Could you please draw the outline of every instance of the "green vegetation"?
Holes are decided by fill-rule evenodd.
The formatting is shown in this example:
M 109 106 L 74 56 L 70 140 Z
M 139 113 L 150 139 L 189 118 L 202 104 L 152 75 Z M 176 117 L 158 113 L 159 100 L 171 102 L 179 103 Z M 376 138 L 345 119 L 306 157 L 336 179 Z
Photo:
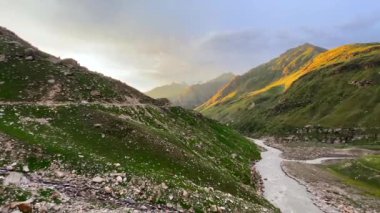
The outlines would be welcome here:
M 201 111 L 205 115 L 230 124 L 245 133 L 260 135 L 264 134 L 271 135 L 282 135 L 295 134 L 297 129 L 308 125 L 319 126 L 323 128 L 351 128 L 360 129 L 364 135 L 372 135 L 366 139 L 358 139 L 362 142 L 375 144 L 380 143 L 376 137 L 379 131 L 380 104 L 380 44 L 374 43 L 372 44 L 364 44 L 348 45 L 322 53 L 304 67 L 272 84 L 277 86 L 269 87 L 264 91 L 250 96 L 248 92 L 245 96 L 221 103 Z M 249 93 L 254 94 L 254 90 Z
M 335 175 L 342 179 L 342 181 L 349 185 L 356 187 L 370 194 L 375 196 L 380 197 L 380 180 L 379 176 L 380 172 L 380 155 L 372 156 L 366 156 L 356 160 L 350 160 L 346 162 L 339 163 L 327 166 L 328 169 Z
M 28 146 L 28 150 L 35 148 L 42 149 L 45 154 L 26 152 L 22 165 L 28 165 L 31 171 L 43 170 L 60 161 L 67 170 L 88 177 L 114 172 L 128 173 L 128 179 L 147 180 L 155 185 L 168 184 L 169 190 L 185 190 L 196 193 L 198 197 L 191 197 L 196 202 L 181 205 L 203 210 L 214 204 L 228 206 L 233 209 L 241 209 L 263 207 L 275 209 L 270 203 L 256 193 L 257 186 L 251 175 L 251 164 L 260 158 L 260 153 L 255 145 L 235 131 L 224 125 L 204 117 L 200 114 L 178 107 L 167 107 L 158 100 L 150 98 L 122 83 L 89 71 L 72 61 L 60 60 L 37 50 L 8 31 L 0 28 L 0 54 L 5 55 L 5 61 L 0 61 L 0 132 Z M 167 194 L 158 196 L 148 202 L 164 203 L 173 202 Z M 46 190 L 39 193 L 40 197 L 49 197 L 51 192 Z M 26 52 L 33 52 L 33 57 L 27 60 Z
M 324 49 L 307 43 L 305 44 L 287 51 L 278 57 L 268 62 L 253 69 L 241 76 L 238 76 L 226 85 L 209 100 L 201 106 L 196 109 L 199 111 L 206 112 L 214 106 L 224 105 L 230 102 L 234 102 L 242 98 L 248 93 L 261 88 L 272 82 L 290 74 L 298 70 L 319 54 L 327 50 Z

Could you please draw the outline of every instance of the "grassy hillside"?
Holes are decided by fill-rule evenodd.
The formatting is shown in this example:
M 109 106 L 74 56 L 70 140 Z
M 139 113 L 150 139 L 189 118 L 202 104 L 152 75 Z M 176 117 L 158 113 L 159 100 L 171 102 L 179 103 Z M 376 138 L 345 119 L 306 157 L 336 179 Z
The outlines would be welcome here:
M 2 27 L 0 33 L 0 144 L 1 142 L 0 167 L 8 172 L 12 171 L 28 173 L 22 165 L 29 165 L 28 170 L 38 171 L 34 174 L 46 174 L 50 179 L 50 173 L 59 169 L 69 173 L 81 175 L 89 183 L 94 176 L 109 177 L 113 173 L 126 175 L 125 183 L 99 187 L 91 190 L 99 190 L 89 195 L 77 192 L 70 200 L 86 199 L 90 202 L 102 200 L 115 201 L 117 205 L 131 198 L 137 202 L 163 205 L 170 209 L 190 209 L 198 212 L 222 209 L 241 212 L 249 211 L 260 212 L 265 208 L 271 211 L 276 211 L 273 206 L 256 193 L 258 187 L 251 174 L 252 163 L 261 157 L 255 145 L 228 127 L 190 111 L 177 107 L 166 106 L 164 102 L 153 99 L 120 82 L 89 71 L 70 60 L 62 60 L 41 52 Z M 28 195 L 38 194 L 35 188 L 9 188 L 1 186 L 0 206 L 16 200 L 12 194 L 14 190 L 26 190 Z M 67 193 L 66 188 L 53 188 L 61 193 Z M 12 139 L 3 141 L 2 133 Z M 18 144 L 18 148 L 9 148 L 10 144 Z
M 303 66 L 320 53 L 325 51 L 324 49 L 310 44 L 305 44 L 287 51 L 278 57 L 268 62 L 253 69 L 241 76 L 237 76 L 220 90 L 211 98 L 197 109 L 198 110 L 203 111 L 214 106 L 221 104 L 228 101 L 232 101 L 240 98 L 250 92 L 259 89 L 276 80 L 284 76 L 286 76 L 296 71 Z
M 318 140 L 329 142 L 340 142 L 356 140 L 364 140 L 374 144 L 378 142 L 380 107 L 380 73 L 380 46 L 377 42 L 370 44 L 357 44 L 344 46 L 322 53 L 309 63 L 297 71 L 278 80 L 268 84 L 260 89 L 254 90 L 239 99 L 229 101 L 201 111 L 206 115 L 219 120 L 230 123 L 241 131 L 248 133 L 282 135 L 293 135 L 299 133 L 303 135 L 315 134 Z M 330 141 L 330 135 L 336 135 L 337 141 Z
M 172 104 L 177 106 L 181 106 L 188 109 L 193 109 L 197 107 L 206 101 L 210 98 L 220 89 L 235 76 L 231 73 L 225 73 L 212 80 L 202 83 L 194 84 L 188 86 L 184 84 L 175 84 L 167 85 L 160 87 L 154 89 L 146 93 L 148 95 L 155 98 L 168 98 Z

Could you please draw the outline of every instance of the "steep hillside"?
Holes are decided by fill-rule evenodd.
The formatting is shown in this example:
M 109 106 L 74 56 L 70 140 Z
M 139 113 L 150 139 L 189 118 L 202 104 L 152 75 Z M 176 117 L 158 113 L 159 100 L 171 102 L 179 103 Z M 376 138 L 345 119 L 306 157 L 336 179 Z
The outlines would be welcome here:
M 232 73 L 225 73 L 212 80 L 202 83 L 186 86 L 183 84 L 173 84 L 159 87 L 148 92 L 146 94 L 152 97 L 156 98 L 160 97 L 161 98 L 168 98 L 172 104 L 177 106 L 181 106 L 185 108 L 192 109 L 196 108 L 209 99 L 220 89 L 235 77 Z
M 262 212 L 264 208 L 269 211 L 276 211 L 269 203 L 256 193 L 258 185 L 251 175 L 251 164 L 260 158 L 257 148 L 249 141 L 231 129 L 214 121 L 179 107 L 169 107 L 165 101 L 155 100 L 120 82 L 89 71 L 72 60 L 62 60 L 39 51 L 2 27 L 0 34 L 0 211 L 11 211 L 15 208 L 52 211 L 65 210 L 71 212 L 97 210 L 108 211 L 112 209 L 121 212 L 126 212 L 135 210 L 150 211 L 168 210 L 213 211 Z M 10 203 L 16 201 L 24 201 L 20 203 Z
M 315 140 L 334 143 L 340 143 L 352 141 L 366 141 L 370 143 L 378 143 L 380 108 L 380 44 L 376 43 L 369 44 L 357 44 L 344 46 L 322 53 L 299 70 L 281 78 L 259 89 L 252 91 L 239 99 L 222 104 L 202 111 L 205 115 L 230 123 L 243 132 L 261 134 L 288 135 L 303 140 Z
M 188 87 L 189 87 L 187 84 L 183 83 L 173 83 L 171 84 L 158 87 L 146 92 L 145 94 L 153 98 L 167 98 L 172 101 L 174 99 L 184 92 L 185 92 Z
M 326 50 L 307 43 L 301 46 L 288 50 L 277 58 L 274 59 L 265 64 L 259 66 L 253 69 L 241 76 L 237 76 L 220 90 L 211 98 L 197 109 L 201 111 L 227 101 L 237 99 L 245 94 L 263 87 L 272 82 L 284 76 L 286 76 L 296 71 L 320 53 Z

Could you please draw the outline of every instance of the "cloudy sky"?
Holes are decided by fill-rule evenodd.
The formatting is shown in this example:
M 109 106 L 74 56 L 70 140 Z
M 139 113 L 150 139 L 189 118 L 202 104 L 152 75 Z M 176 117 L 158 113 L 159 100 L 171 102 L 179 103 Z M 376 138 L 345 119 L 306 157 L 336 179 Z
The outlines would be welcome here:
M 68 57 L 75 58 L 83 65 L 91 69 L 119 79 L 143 91 L 162 84 L 174 82 L 187 82 L 192 83 L 209 79 L 226 72 L 243 73 L 253 67 L 266 61 L 290 48 L 308 42 L 326 48 L 330 48 L 349 43 L 380 41 L 380 0 L 320 0 L 316 1 L 284 0 L 160 0 L 143 1 L 139 0 L 0 0 L 0 25 L 13 31 L 42 50 L 64 58 Z

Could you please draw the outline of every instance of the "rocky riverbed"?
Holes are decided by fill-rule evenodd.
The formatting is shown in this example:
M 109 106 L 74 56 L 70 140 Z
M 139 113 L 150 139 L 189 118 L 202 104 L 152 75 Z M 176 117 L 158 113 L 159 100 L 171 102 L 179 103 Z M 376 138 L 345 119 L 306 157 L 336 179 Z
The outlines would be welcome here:
M 310 144 L 299 144 L 279 143 L 271 138 L 265 138 L 265 144 L 277 150 L 281 150 L 281 156 L 285 159 L 281 163 L 281 168 L 284 173 L 305 187 L 308 192 L 313 203 L 324 212 L 333 213 L 337 212 L 351 213 L 364 212 L 373 213 L 380 212 L 380 200 L 377 198 L 364 193 L 358 189 L 343 183 L 340 179 L 327 170 L 324 165 L 359 157 L 368 154 L 379 154 L 378 151 L 356 148 L 346 148 L 342 149 L 322 146 L 317 146 Z M 333 160 L 328 158 L 342 158 Z M 321 159 L 317 161 L 312 159 Z

